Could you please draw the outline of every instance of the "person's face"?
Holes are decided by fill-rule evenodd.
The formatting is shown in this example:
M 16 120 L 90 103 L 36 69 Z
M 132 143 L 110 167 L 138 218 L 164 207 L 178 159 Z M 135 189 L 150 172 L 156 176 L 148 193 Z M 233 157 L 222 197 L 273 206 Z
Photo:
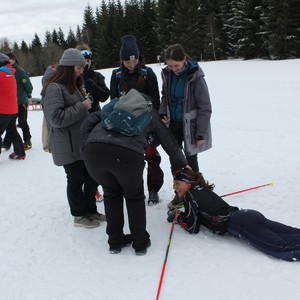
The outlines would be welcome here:
M 124 66 L 128 69 L 128 70 L 133 71 L 137 65 L 139 61 L 138 59 L 133 59 L 135 60 L 131 60 L 123 61 Z
M 15 60 L 11 58 L 10 57 L 9 61 L 12 66 L 15 62 Z
M 182 61 L 176 61 L 172 59 L 170 59 L 166 61 L 168 69 L 175 73 L 176 74 L 178 74 L 184 69 L 186 60 L 185 59 Z
M 173 183 L 173 189 L 175 190 L 179 197 L 183 197 L 187 192 L 190 189 L 191 185 L 191 184 L 184 182 L 176 180 L 174 180 Z
M 76 77 L 77 77 L 81 76 L 84 71 L 84 67 L 80 66 L 74 66 L 74 72 Z
M 88 66 L 88 70 L 90 68 L 92 61 L 90 58 L 85 58 L 86 62 L 86 65 Z

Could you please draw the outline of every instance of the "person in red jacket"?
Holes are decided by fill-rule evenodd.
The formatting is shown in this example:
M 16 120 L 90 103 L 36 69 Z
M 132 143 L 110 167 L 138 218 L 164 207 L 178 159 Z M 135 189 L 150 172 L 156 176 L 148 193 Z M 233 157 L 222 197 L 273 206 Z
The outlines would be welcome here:
M 14 152 L 9 155 L 9 159 L 24 160 L 25 158 L 25 152 L 24 147 L 21 136 L 19 134 L 16 127 L 16 118 L 18 111 L 17 92 L 17 88 L 15 76 L 14 77 L 15 70 L 9 62 L 9 57 L 1 52 L 0 54 L 0 152 L 1 154 L 2 142 L 2 135 L 5 130 L 10 134 L 12 140 Z

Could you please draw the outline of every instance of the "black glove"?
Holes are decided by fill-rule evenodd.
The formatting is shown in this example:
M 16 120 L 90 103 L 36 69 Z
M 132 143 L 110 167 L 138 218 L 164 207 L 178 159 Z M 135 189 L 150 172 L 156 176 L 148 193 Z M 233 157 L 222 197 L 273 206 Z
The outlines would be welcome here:
M 167 221 L 171 223 L 173 222 L 175 218 L 177 213 L 176 210 L 172 209 L 168 211 L 167 214 L 168 214 Z

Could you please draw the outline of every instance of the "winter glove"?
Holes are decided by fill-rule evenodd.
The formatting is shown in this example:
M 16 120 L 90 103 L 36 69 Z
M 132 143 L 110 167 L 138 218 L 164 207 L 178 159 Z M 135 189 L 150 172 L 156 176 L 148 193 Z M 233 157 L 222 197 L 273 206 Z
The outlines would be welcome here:
M 168 214 L 167 221 L 171 223 L 173 222 L 176 216 L 177 212 L 176 210 L 172 209 L 168 211 L 167 214 Z

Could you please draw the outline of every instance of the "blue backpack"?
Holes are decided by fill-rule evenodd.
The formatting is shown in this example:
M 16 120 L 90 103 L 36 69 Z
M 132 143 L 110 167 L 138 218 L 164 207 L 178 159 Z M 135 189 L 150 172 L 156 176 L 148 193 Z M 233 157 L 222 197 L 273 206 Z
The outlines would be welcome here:
M 134 89 L 132 89 L 125 95 L 114 99 L 108 104 L 103 107 L 101 113 L 102 124 L 105 129 L 110 130 L 121 133 L 128 136 L 133 136 L 141 134 L 150 122 L 152 118 L 151 115 L 152 103 L 146 100 L 141 93 Z

